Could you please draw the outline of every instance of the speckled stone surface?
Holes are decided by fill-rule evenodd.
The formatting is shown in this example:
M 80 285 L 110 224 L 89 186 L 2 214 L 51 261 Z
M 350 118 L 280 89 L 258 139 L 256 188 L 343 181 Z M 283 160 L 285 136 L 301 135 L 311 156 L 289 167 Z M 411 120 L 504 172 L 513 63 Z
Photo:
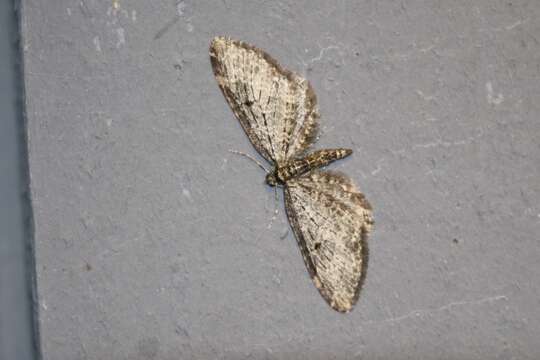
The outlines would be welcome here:
M 35 226 L 41 340 L 44 359 L 482 359 L 538 359 L 540 355 L 540 243 L 540 3 L 536 1 L 232 1 L 60 0 L 47 2 L 23 0 L 23 26 L 30 165 Z M 256 154 L 224 99 L 212 74 L 208 53 L 209 40 L 217 35 L 230 35 L 265 49 L 287 67 L 308 77 L 319 98 L 322 132 L 318 147 L 352 147 L 354 155 L 330 168 L 347 171 L 373 204 L 376 227 L 370 239 L 370 263 L 363 293 L 353 313 L 342 315 L 329 308 L 312 284 L 282 208 L 275 222 L 268 228 L 274 206 L 274 192 L 264 184 L 264 172 L 229 149 Z

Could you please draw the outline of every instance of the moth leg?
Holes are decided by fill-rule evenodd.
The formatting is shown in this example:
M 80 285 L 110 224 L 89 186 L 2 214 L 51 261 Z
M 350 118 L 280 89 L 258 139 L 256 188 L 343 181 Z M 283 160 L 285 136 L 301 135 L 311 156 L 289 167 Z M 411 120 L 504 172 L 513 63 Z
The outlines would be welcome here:
M 275 201 L 275 205 L 274 214 L 278 215 L 278 204 L 279 200 L 278 197 L 277 186 L 274 187 L 274 192 L 275 198 L 274 196 Z
M 274 206 L 273 215 L 267 228 L 270 229 L 273 223 L 276 219 L 278 214 L 279 214 L 278 208 L 279 198 L 278 200 L 277 186 L 275 186 L 274 189 L 274 195 L 275 193 L 274 202 Z

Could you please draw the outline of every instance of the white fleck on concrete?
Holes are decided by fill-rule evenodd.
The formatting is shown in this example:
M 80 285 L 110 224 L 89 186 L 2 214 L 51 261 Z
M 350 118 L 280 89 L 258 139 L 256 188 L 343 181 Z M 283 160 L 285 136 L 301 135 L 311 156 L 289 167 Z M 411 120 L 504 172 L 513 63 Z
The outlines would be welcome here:
M 124 28 L 120 28 L 122 27 L 116 29 L 117 38 L 116 47 L 117 48 L 121 48 L 126 42 L 125 36 L 125 32 Z
M 93 39 L 93 43 L 96 51 L 98 52 L 102 52 L 100 40 L 99 36 L 95 36 Z
M 502 93 L 497 93 L 497 95 L 494 95 L 493 87 L 492 83 L 488 81 L 485 86 L 487 94 L 486 95 L 488 103 L 493 105 L 497 105 L 501 104 L 504 100 L 504 97 Z

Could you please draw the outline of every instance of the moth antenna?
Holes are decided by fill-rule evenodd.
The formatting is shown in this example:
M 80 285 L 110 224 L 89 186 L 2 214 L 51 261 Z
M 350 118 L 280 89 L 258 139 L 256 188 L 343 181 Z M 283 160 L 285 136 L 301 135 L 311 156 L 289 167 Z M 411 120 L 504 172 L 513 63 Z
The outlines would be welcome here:
M 267 173 L 267 174 L 271 172 L 263 166 L 260 162 L 250 155 L 246 153 L 235 150 L 233 150 L 229 149 L 228 151 L 235 154 L 241 155 L 246 157 L 255 163 Z

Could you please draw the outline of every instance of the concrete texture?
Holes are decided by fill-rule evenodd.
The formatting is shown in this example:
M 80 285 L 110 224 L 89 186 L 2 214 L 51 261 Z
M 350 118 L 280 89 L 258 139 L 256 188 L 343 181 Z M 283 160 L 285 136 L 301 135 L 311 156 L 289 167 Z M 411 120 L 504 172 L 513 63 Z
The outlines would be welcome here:
M 536 1 L 178 1 L 24 1 L 23 21 L 32 190 L 35 217 L 40 319 L 43 359 L 540 359 L 540 243 L 540 3 Z M 283 211 L 268 230 L 274 204 L 273 190 L 263 185 L 263 171 L 227 149 L 255 153 L 218 89 L 209 65 L 208 44 L 214 35 L 228 35 L 248 41 L 268 51 L 287 67 L 308 76 L 320 100 L 322 133 L 319 145 L 353 147 L 355 155 L 333 167 L 351 174 L 375 208 L 376 229 L 370 240 L 371 255 L 366 285 L 355 311 L 344 316 L 330 309 L 310 281 Z

